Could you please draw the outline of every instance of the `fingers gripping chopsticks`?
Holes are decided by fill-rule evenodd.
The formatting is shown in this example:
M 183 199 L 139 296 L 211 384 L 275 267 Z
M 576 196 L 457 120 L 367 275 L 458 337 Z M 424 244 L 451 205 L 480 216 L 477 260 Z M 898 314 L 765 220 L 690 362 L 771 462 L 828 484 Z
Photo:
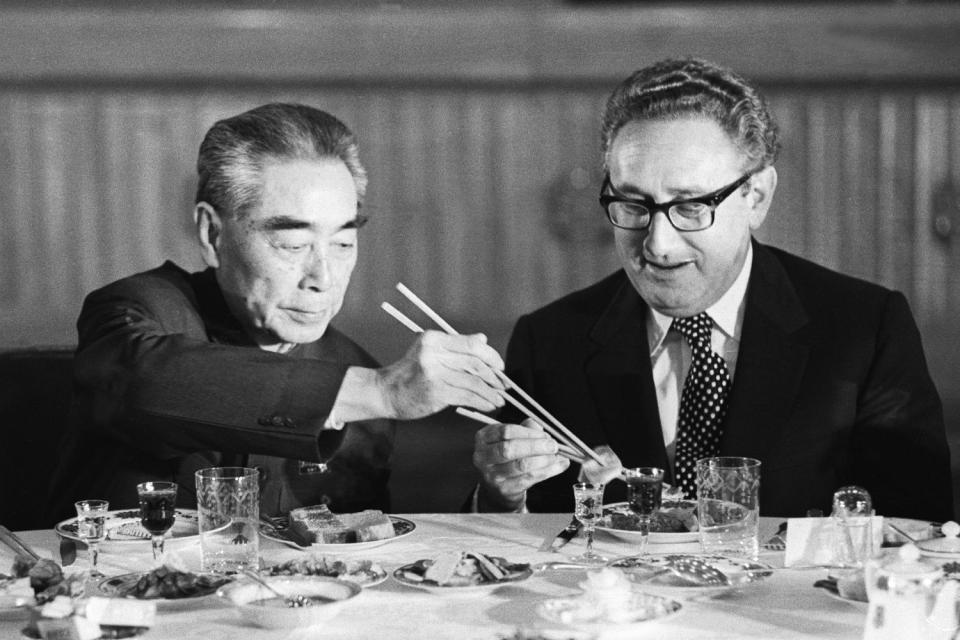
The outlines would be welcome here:
M 501 371 L 495 371 L 496 375 L 501 379 L 508 389 L 513 391 L 544 417 L 539 417 L 533 411 L 507 392 L 503 392 L 504 399 L 528 417 L 544 427 L 547 433 L 557 441 L 560 454 L 581 463 L 588 457 L 603 465 L 602 459 L 594 451 Z M 398 283 L 395 288 L 447 333 L 451 335 L 461 335 L 456 330 L 422 300 L 402 283 Z M 383 302 L 380 307 L 413 332 L 419 333 L 425 330 L 390 303 Z M 483 414 L 459 407 L 457 412 L 467 417 L 486 423 L 494 421 Z

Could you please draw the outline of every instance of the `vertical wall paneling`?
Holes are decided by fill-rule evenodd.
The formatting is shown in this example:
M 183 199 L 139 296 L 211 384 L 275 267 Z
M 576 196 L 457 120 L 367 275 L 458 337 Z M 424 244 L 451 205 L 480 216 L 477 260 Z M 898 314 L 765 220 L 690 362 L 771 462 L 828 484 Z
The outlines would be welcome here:
M 944 316 L 947 309 L 946 284 L 951 275 L 945 249 L 932 235 L 933 216 L 932 205 L 937 185 L 943 184 L 950 177 L 949 158 L 949 117 L 947 100 L 939 96 L 921 96 L 917 100 L 916 162 L 914 180 L 916 186 L 914 209 L 916 213 L 914 224 L 914 236 L 917 247 L 913 293 L 913 302 L 921 318 L 928 319 Z

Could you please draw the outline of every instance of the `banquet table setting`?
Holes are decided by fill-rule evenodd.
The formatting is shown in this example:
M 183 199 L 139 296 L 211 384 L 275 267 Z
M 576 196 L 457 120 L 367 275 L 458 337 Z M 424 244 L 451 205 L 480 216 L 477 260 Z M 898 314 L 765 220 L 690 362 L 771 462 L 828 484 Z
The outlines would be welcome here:
M 581 597 L 584 586 L 602 570 L 563 566 L 562 561 L 584 553 L 583 533 L 557 550 L 540 551 L 542 543 L 567 527 L 571 513 L 537 514 L 442 514 L 391 516 L 409 523 L 399 537 L 354 546 L 316 544 L 305 550 L 261 534 L 259 553 L 264 568 L 309 556 L 349 562 L 369 561 L 383 568 L 386 576 L 363 587 L 359 594 L 345 602 L 335 616 L 320 625 L 290 629 L 268 629 L 250 625 L 227 598 L 216 595 L 159 603 L 154 623 L 141 637 L 159 640 L 194 638 L 447 638 L 454 639 L 625 638 L 862 638 L 868 603 L 843 599 L 813 584 L 827 577 L 826 568 L 784 568 L 784 550 L 767 544 L 761 547 L 758 562 L 770 568 L 745 581 L 719 589 L 649 590 L 673 603 L 667 615 L 652 620 L 587 622 L 564 619 L 556 614 L 557 607 Z M 425 588 L 403 579 L 399 567 L 437 556 L 446 551 L 468 551 L 517 563 L 529 563 L 532 569 L 518 579 L 475 589 Z M 108 578 L 147 571 L 155 567 L 149 539 L 101 545 L 98 567 Z M 197 535 L 168 539 L 166 563 L 200 572 L 200 544 Z M 595 535 L 594 550 L 610 560 L 638 554 L 637 542 L 601 529 Z M 0 607 L 0 639 L 27 637 L 30 607 Z M 52 530 L 16 532 L 19 538 L 44 556 L 60 562 L 61 535 Z M 677 542 L 651 537 L 646 550 L 652 559 L 665 554 L 698 554 L 701 543 L 686 536 Z M 785 519 L 762 517 L 758 528 L 761 542 L 774 538 Z M 14 553 L 0 544 L 0 573 L 9 572 Z M 87 562 L 83 548 L 65 572 L 84 571 Z

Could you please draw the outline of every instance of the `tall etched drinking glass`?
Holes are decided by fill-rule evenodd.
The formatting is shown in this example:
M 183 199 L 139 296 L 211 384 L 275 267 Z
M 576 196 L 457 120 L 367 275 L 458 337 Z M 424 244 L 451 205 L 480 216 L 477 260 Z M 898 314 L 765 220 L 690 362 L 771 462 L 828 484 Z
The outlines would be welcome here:
M 163 563 L 165 534 L 173 525 L 175 521 L 175 510 L 178 486 L 175 482 L 145 482 L 137 485 L 137 490 L 140 508 L 141 524 L 151 535 L 151 540 L 154 559 L 159 566 Z
M 596 524 L 602 517 L 602 509 L 604 485 L 597 483 L 575 483 L 573 487 L 575 503 L 575 517 L 583 524 L 583 528 L 586 535 L 586 550 L 582 555 L 572 558 L 573 561 L 584 564 L 604 564 L 608 560 L 594 552 L 593 547 L 594 528 Z
M 711 457 L 698 460 L 696 465 L 698 510 L 701 546 L 704 553 L 745 557 L 756 560 L 759 552 L 759 494 L 761 461 L 752 458 L 736 457 Z
M 652 467 L 638 467 L 623 469 L 623 475 L 627 485 L 628 504 L 636 519 L 641 532 L 641 544 L 639 554 L 642 555 L 646 553 L 651 522 L 652 518 L 660 508 L 662 496 L 663 469 Z
M 77 534 L 86 543 L 88 548 L 89 576 L 93 578 L 103 577 L 103 573 L 99 571 L 98 566 L 99 544 L 106 536 L 105 522 L 107 513 L 109 509 L 109 502 L 105 500 L 95 499 L 76 501 L 75 506 L 77 513 Z
M 203 570 L 220 573 L 238 573 L 250 569 L 257 570 L 259 566 L 259 534 L 258 530 L 259 510 L 259 473 L 257 469 L 238 467 L 215 467 L 198 470 L 195 475 L 197 496 L 202 563 Z

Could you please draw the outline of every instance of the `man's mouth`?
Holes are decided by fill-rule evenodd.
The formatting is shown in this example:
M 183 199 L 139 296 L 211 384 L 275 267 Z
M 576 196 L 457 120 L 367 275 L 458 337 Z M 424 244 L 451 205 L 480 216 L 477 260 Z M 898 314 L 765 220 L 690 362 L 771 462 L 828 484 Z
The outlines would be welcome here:
M 639 265 L 643 268 L 648 268 L 654 271 L 661 272 L 667 272 L 679 269 L 691 263 L 688 262 L 663 263 L 647 259 L 641 256 L 638 260 Z

